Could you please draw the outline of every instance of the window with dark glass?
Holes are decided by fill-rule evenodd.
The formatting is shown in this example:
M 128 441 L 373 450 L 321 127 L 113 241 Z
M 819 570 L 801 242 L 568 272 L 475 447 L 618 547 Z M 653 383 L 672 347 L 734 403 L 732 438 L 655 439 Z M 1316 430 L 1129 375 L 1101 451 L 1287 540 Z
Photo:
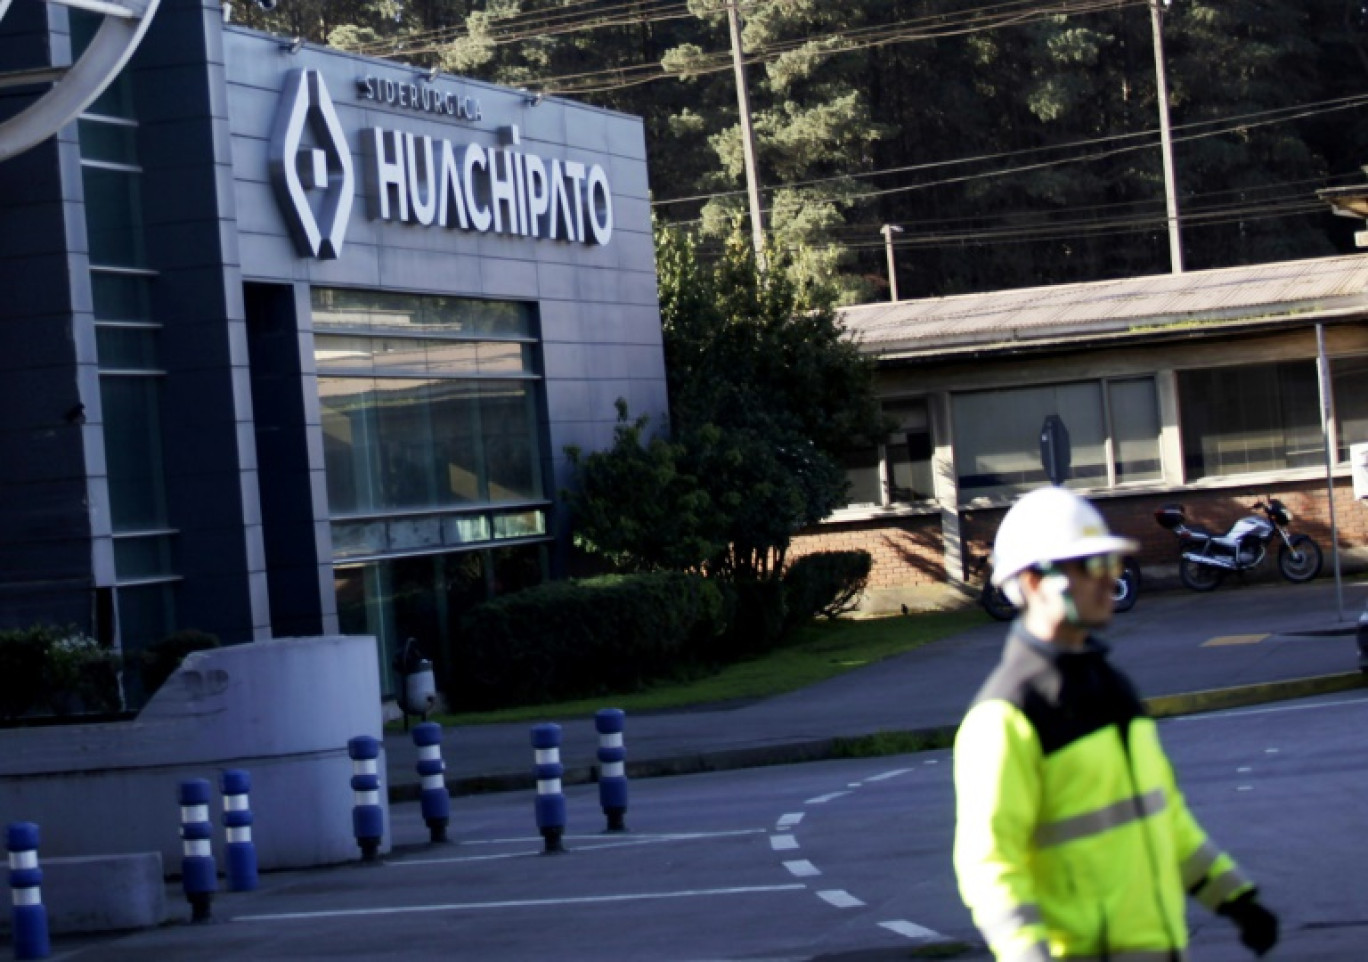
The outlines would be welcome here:
M 1311 467 L 1324 462 L 1315 361 L 1305 360 L 1183 371 L 1177 375 L 1184 464 L 1187 479 Z

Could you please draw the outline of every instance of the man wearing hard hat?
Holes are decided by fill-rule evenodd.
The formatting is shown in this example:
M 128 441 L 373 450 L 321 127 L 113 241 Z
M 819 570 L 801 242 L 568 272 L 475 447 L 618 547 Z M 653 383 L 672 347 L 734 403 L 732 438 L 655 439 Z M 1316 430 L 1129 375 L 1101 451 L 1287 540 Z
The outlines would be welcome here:
M 1215 846 L 1187 809 L 1151 719 L 1128 679 L 1108 662 L 1106 646 L 1091 634 L 1111 620 L 1113 587 L 1125 555 L 1137 551 L 1137 543 L 1111 534 L 1094 506 L 1068 490 L 1054 487 L 1035 490 L 1019 500 L 1004 517 L 995 540 L 993 581 L 1022 611 L 1009 633 L 1001 660 L 984 685 L 959 728 L 955 746 L 957 814 L 954 860 L 962 897 L 999 962 L 1045 962 L 1056 959 L 1120 962 L 1183 962 L 1186 958 L 1185 892 L 1235 923 L 1245 946 L 1261 957 L 1278 941 L 1278 919 L 1256 900 L 1256 889 L 1228 856 Z

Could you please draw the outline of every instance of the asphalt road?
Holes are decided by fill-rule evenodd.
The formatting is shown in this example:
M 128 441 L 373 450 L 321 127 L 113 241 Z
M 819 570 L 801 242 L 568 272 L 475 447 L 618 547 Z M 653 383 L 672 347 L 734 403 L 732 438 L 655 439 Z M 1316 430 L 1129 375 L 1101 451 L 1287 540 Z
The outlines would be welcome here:
M 428 846 L 416 804 L 392 807 L 397 848 L 384 864 L 266 875 L 259 893 L 219 895 L 212 924 L 179 923 L 123 937 L 56 941 L 54 958 L 84 962 L 363 959 L 601 962 L 874 962 L 910 958 L 914 949 L 964 942 L 956 958 L 988 959 L 954 890 L 950 856 L 953 804 L 949 754 L 937 752 L 634 781 L 626 835 L 606 835 L 594 786 L 572 787 L 566 854 L 541 855 L 529 793 L 507 793 L 454 799 L 450 844 Z M 1267 902 L 1283 917 L 1285 941 L 1270 958 L 1354 962 L 1363 959 L 1368 909 L 1360 893 L 1368 876 L 1360 855 L 1368 824 L 1362 788 L 1368 773 L 1361 733 L 1368 731 L 1368 694 L 1353 693 L 1169 720 L 1161 728 L 1192 808 L 1211 832 L 1261 882 Z M 1228 923 L 1193 908 L 1195 962 L 1231 962 L 1249 958 Z

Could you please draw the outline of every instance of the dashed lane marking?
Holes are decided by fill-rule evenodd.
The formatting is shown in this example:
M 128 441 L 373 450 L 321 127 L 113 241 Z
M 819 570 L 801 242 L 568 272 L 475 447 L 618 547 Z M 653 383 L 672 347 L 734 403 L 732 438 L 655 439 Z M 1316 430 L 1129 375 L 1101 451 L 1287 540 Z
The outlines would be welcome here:
M 1256 644 L 1271 636 L 1267 633 L 1261 634 L 1245 634 L 1221 636 L 1212 638 L 1202 643 L 1199 647 L 1209 647 Z
M 838 908 L 851 908 L 863 906 L 867 904 L 844 890 L 823 890 L 816 893 L 821 899 Z
M 765 829 L 746 829 L 722 832 L 648 835 L 608 841 L 602 836 L 576 836 L 572 838 L 583 843 L 574 846 L 574 851 L 583 852 L 658 844 L 669 842 L 756 835 L 765 833 Z M 447 857 L 387 860 L 386 865 L 393 867 L 422 866 L 511 859 L 540 854 L 542 849 L 525 850 L 486 855 L 456 856 Z M 527 844 L 535 840 L 522 839 L 520 844 Z
M 821 870 L 816 867 L 810 860 L 795 860 L 782 862 L 784 866 L 794 877 L 811 877 L 821 875 Z
M 878 782 L 886 780 L 911 772 L 913 770 L 905 768 L 890 771 L 878 774 L 865 779 L 866 782 Z
M 842 790 L 815 797 L 804 801 L 809 805 L 822 804 L 847 795 L 852 793 L 848 790 Z
M 763 894 L 803 890 L 808 887 L 801 882 L 779 885 L 717 888 L 547 899 L 433 904 L 323 911 L 244 915 L 231 918 L 232 922 L 265 922 L 310 920 L 332 918 L 428 913 L 559 906 L 583 904 L 603 904 L 639 901 Z
M 799 848 L 798 840 L 791 834 L 782 834 L 780 835 L 770 835 L 770 842 L 773 850 L 777 851 L 792 850 Z
M 878 922 L 879 926 L 895 933 L 916 941 L 941 941 L 946 938 L 938 932 L 905 920 Z
M 803 820 L 805 813 L 799 812 L 786 814 L 782 816 L 778 819 L 777 826 L 780 829 L 787 829 L 795 826 Z

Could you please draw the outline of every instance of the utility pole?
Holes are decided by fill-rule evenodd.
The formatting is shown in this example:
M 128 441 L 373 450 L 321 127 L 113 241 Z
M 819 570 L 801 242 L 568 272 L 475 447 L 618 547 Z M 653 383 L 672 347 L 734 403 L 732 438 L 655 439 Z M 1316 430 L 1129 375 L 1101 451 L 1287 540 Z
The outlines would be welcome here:
M 1172 0 L 1150 0 L 1155 63 L 1156 91 L 1159 113 L 1167 217 L 1172 273 L 1178 274 L 1183 272 L 1183 259 L 1169 117 L 1168 92 L 1164 59 L 1162 32 L 1162 12 L 1160 4 L 1166 9 Z
M 764 238 L 764 228 L 754 134 L 745 68 L 741 32 L 741 26 L 736 0 L 726 0 L 741 127 L 743 152 L 753 243 L 757 264 L 763 264 Z
M 885 242 L 887 259 L 890 294 L 890 300 L 895 302 L 899 299 L 892 234 L 904 232 L 902 227 L 886 223 L 881 229 Z

